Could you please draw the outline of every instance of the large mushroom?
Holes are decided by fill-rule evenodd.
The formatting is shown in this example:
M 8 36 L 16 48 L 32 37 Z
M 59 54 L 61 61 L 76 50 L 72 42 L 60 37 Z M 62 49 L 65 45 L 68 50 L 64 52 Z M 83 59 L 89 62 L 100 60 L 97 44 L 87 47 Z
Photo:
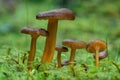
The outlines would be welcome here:
M 95 62 L 96 66 L 99 66 L 99 53 L 105 50 L 106 46 L 106 43 L 104 41 L 100 40 L 94 40 L 89 43 L 88 44 L 86 48 L 88 52 L 96 54 L 95 55 Z
M 31 35 L 31 39 L 32 37 L 31 41 L 31 45 L 28 58 L 28 69 L 31 70 L 32 68 L 31 64 L 33 61 L 35 56 L 36 50 L 36 42 L 37 38 L 41 35 L 42 36 L 47 36 L 48 34 L 48 32 L 46 30 L 42 29 L 32 28 L 24 27 L 21 31 L 21 33 L 27 34 Z
M 47 18 L 48 22 L 48 25 L 47 30 L 49 33 L 48 37 L 47 35 L 45 46 L 44 51 L 41 61 L 42 62 L 51 62 L 53 58 L 54 54 L 55 47 L 56 43 L 56 37 L 58 22 L 58 20 L 74 20 L 75 18 L 75 17 L 72 11 L 68 9 L 64 8 L 60 9 L 58 9 L 44 12 L 40 12 L 37 16 L 36 14 L 36 19 L 41 20 L 41 19 L 45 19 L 46 20 Z
M 86 48 L 86 43 L 84 41 L 80 41 L 68 39 L 67 39 L 63 41 L 62 44 L 67 47 L 71 48 L 70 62 L 74 62 L 74 60 L 76 49 Z

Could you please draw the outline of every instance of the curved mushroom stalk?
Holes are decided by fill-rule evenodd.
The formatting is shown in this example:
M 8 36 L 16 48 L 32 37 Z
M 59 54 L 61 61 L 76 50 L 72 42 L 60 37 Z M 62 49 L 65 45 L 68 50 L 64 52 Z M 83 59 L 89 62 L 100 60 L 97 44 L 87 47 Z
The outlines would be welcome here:
M 99 66 L 99 53 L 105 50 L 106 46 L 106 43 L 104 41 L 100 40 L 94 40 L 92 41 L 88 44 L 86 50 L 87 48 L 87 51 L 91 53 L 95 53 L 95 62 L 96 66 Z
M 61 61 L 61 53 L 63 52 L 67 52 L 68 50 L 68 48 L 60 46 L 56 46 L 55 50 L 58 51 L 57 57 L 58 67 L 59 68 L 63 67 L 62 66 Z
M 22 33 L 31 35 L 31 44 L 28 58 L 28 69 L 31 70 L 32 68 L 31 64 L 33 61 L 35 56 L 36 50 L 36 42 L 37 38 L 41 35 L 42 36 L 47 36 L 48 34 L 48 32 L 46 30 L 42 29 L 30 28 L 26 27 L 22 29 L 21 32 Z
M 47 30 L 49 33 L 48 37 L 47 35 L 45 46 L 44 51 L 41 61 L 42 62 L 51 62 L 53 58 L 54 54 L 55 47 L 56 43 L 56 37 L 58 22 L 58 20 L 74 20 L 75 17 L 72 11 L 68 9 L 65 8 L 59 9 L 43 12 L 39 13 L 36 17 L 36 19 L 42 20 L 40 19 L 46 19 L 44 20 L 48 19 L 48 25 Z

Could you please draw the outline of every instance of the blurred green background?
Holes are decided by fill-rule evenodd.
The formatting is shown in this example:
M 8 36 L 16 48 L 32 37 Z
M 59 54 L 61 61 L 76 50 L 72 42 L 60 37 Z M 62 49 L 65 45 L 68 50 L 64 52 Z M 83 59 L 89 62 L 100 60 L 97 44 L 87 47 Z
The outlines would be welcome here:
M 88 42 L 94 39 L 96 39 L 107 40 L 110 50 L 118 51 L 119 52 L 116 52 L 120 54 L 120 46 L 119 48 L 120 42 L 120 0 L 0 0 L 0 48 L 2 48 L 6 46 L 9 47 L 14 47 L 28 50 L 29 48 L 30 40 L 30 36 L 21 34 L 20 31 L 22 27 L 27 26 L 38 28 L 45 28 L 46 30 L 48 20 L 36 20 L 36 15 L 40 12 L 41 12 L 54 9 L 63 8 L 68 8 L 72 10 L 75 14 L 76 18 L 74 21 L 63 20 L 59 21 L 58 27 L 57 40 L 57 45 L 61 45 L 62 40 L 66 39 L 67 38 L 71 39 L 82 40 Z M 44 43 L 45 39 L 44 37 L 40 37 L 38 41 L 38 47 L 36 48 L 43 50 Z
M 63 40 L 66 39 L 71 39 L 80 40 L 84 41 L 88 43 L 92 40 L 97 39 L 103 40 L 107 42 L 108 57 L 102 61 L 101 60 L 100 69 L 95 68 L 93 61 L 94 61 L 92 55 L 90 54 L 85 50 L 78 50 L 76 53 L 76 58 L 75 58 L 79 63 L 81 63 L 76 66 L 75 65 L 76 74 L 78 74 L 79 75 L 77 79 L 82 80 L 88 80 L 88 78 L 91 78 L 91 80 L 95 79 L 106 80 L 111 80 L 120 79 L 119 74 L 116 68 L 108 61 L 113 61 L 117 63 L 120 67 L 120 13 L 120 0 L 0 0 L 0 73 L 0 79 L 5 80 L 15 80 L 13 79 L 22 80 L 28 80 L 29 73 L 28 75 L 26 70 L 24 70 L 24 66 L 19 64 L 15 64 L 15 62 L 12 62 L 11 58 L 17 60 L 22 60 L 23 56 L 26 51 L 29 51 L 30 45 L 30 36 L 25 34 L 21 34 L 20 31 L 22 27 L 29 26 L 35 28 L 47 28 L 47 25 L 48 21 L 46 20 L 36 20 L 36 15 L 40 12 L 42 12 L 54 9 L 63 8 L 68 8 L 72 10 L 75 13 L 76 19 L 72 21 L 66 20 L 60 20 L 58 25 L 57 40 L 56 45 L 61 45 Z M 50 71 L 46 72 L 46 73 L 50 74 L 52 72 L 53 74 L 49 76 L 50 80 L 54 80 L 53 78 L 57 75 L 52 75 L 58 73 L 57 77 L 61 80 L 61 76 L 64 80 L 65 77 L 68 80 L 69 80 L 73 78 L 67 68 L 68 67 L 64 67 L 61 69 L 54 69 Z M 45 41 L 45 37 L 40 36 L 38 40 L 37 41 L 37 53 L 35 58 L 35 62 L 39 63 L 40 60 L 43 53 Z M 36 78 L 36 80 L 44 77 L 42 72 L 42 71 L 32 75 Z M 81 67 L 82 63 L 86 64 L 89 68 L 89 69 L 88 73 L 84 72 Z M 64 54 L 62 54 L 62 61 L 66 59 L 69 59 L 70 53 L 69 51 L 68 53 Z M 56 53 L 53 60 L 53 62 L 56 62 Z M 66 75 L 67 77 L 63 76 Z M 25 65 L 28 63 L 24 64 Z

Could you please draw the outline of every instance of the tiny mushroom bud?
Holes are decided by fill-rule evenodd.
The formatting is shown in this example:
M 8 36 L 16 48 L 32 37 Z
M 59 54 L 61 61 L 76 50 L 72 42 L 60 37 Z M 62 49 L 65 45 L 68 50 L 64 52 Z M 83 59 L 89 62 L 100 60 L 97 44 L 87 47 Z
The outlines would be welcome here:
M 64 66 L 66 66 L 70 64 L 70 60 L 66 60 L 64 61 L 63 61 L 61 65 Z M 76 62 L 75 59 L 74 62 Z M 76 65 L 76 63 L 73 64 Z
M 60 46 L 56 46 L 55 50 L 58 51 L 57 57 L 58 67 L 59 69 L 62 65 L 61 64 L 61 53 L 63 52 L 67 52 L 68 50 L 68 48 Z
M 46 20 L 47 18 L 48 22 L 48 25 L 47 30 L 49 33 L 49 34 L 46 39 L 46 42 L 44 50 L 43 56 L 41 60 L 41 62 L 51 62 L 53 58 L 54 54 L 55 47 L 56 43 L 56 37 L 58 22 L 58 20 L 74 20 L 75 18 L 75 17 L 72 11 L 68 9 L 64 8 L 60 9 L 59 9 L 43 12 L 39 13 L 36 17 L 36 19 L 41 20 L 41 19 L 45 19 Z
M 63 61 L 61 65 L 64 66 L 70 65 L 69 64 L 69 60 L 64 60 L 66 61 Z
M 74 60 L 76 49 L 86 48 L 86 43 L 82 41 L 78 41 L 69 39 L 67 39 L 63 41 L 62 44 L 67 47 L 71 48 L 70 63 L 71 62 L 75 61 Z
M 21 30 L 21 34 L 22 33 L 31 35 L 32 40 L 31 38 L 31 45 L 28 58 L 28 68 L 29 70 L 33 68 L 32 67 L 31 64 L 34 59 L 36 51 L 36 42 L 37 38 L 41 35 L 42 36 L 47 36 L 48 34 L 48 32 L 46 30 L 42 29 L 38 29 L 34 28 L 25 27 Z
M 87 51 L 91 53 L 95 53 L 95 62 L 96 66 L 99 66 L 99 52 L 100 52 L 104 51 L 106 47 L 106 43 L 104 41 L 100 40 L 94 40 L 92 41 L 88 44 L 86 50 L 87 48 Z
M 103 51 L 99 53 L 99 60 L 101 60 L 107 57 L 108 55 L 109 54 L 105 51 Z M 93 55 L 94 57 L 95 60 L 95 54 Z

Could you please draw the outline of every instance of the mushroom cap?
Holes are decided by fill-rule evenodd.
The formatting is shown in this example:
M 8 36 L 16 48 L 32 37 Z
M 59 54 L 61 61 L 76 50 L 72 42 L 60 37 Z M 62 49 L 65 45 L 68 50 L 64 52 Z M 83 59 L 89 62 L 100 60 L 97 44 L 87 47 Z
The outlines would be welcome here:
M 21 33 L 33 35 L 31 36 L 35 35 L 36 36 L 42 35 L 43 36 L 47 36 L 48 34 L 48 33 L 45 29 L 39 28 L 41 29 L 27 27 L 24 27 L 21 31 Z
M 96 49 L 99 49 L 99 52 L 101 52 L 105 50 L 106 46 L 106 42 L 105 42 L 101 40 L 95 40 L 91 41 L 89 44 L 88 42 L 87 48 L 86 48 L 88 52 L 93 53 L 97 52 L 96 51 Z
M 105 51 L 103 51 L 99 53 L 99 58 L 100 60 L 106 58 L 108 55 L 109 54 Z M 93 55 L 94 57 L 95 60 L 95 54 Z
M 64 40 L 62 43 L 63 45 L 71 48 L 76 49 L 86 48 L 86 43 L 84 41 L 80 41 L 68 39 Z
M 61 52 L 67 52 L 68 50 L 68 48 L 61 46 L 56 46 L 55 50 Z
M 40 12 L 40 13 L 36 15 L 36 19 L 53 19 L 66 20 L 74 20 L 75 18 L 74 14 L 71 10 L 64 8 L 60 8 L 62 9 L 57 9 L 43 12 Z

